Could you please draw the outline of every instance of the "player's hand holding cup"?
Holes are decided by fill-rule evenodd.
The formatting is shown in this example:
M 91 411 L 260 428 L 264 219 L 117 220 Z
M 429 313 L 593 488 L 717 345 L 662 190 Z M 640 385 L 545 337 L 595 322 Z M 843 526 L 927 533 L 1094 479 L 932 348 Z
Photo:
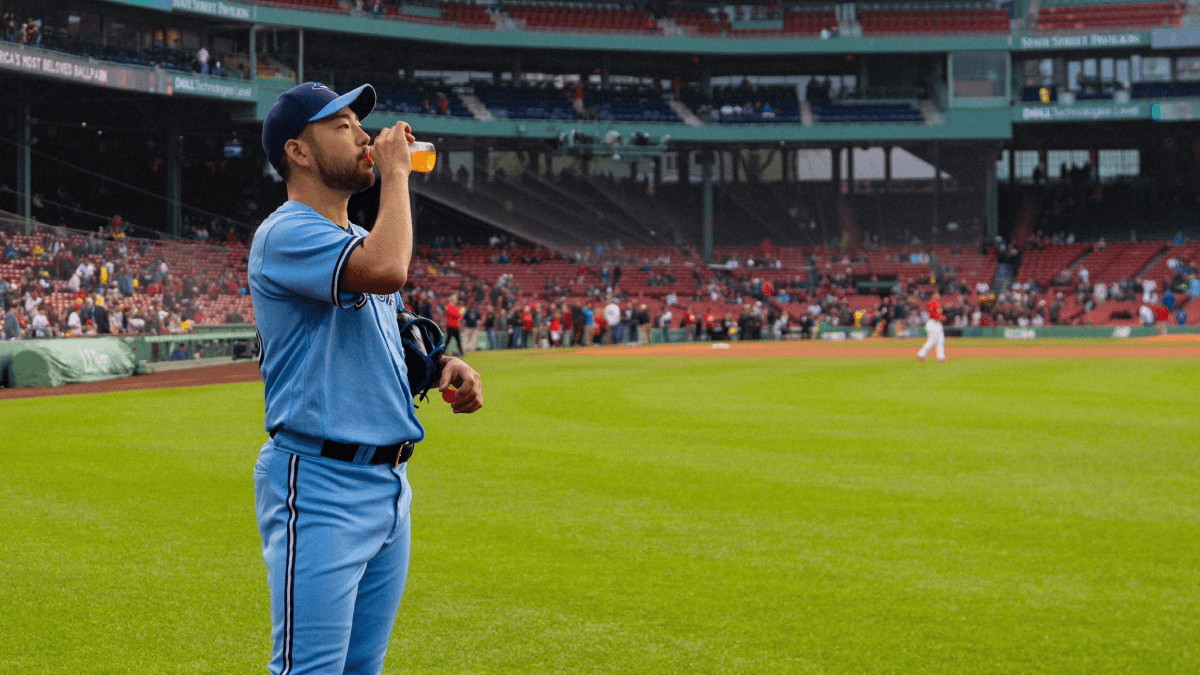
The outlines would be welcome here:
M 415 142 L 410 125 L 404 122 L 399 122 L 392 127 L 382 129 L 376 137 L 373 145 L 367 149 L 368 157 L 379 171 L 381 177 L 387 177 L 391 175 L 407 176 L 412 172 L 412 165 L 410 144 Z

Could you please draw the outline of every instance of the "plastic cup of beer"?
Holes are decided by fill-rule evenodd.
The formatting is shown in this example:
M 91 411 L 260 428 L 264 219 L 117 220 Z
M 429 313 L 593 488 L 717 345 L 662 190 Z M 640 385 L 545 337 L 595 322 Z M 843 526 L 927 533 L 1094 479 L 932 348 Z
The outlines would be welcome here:
M 412 170 L 417 172 L 426 173 L 433 171 L 435 167 L 437 155 L 434 145 L 429 142 L 421 142 L 420 141 L 409 144 Z
M 433 144 L 429 142 L 419 142 L 409 143 L 412 170 L 423 173 L 431 172 L 435 168 L 437 155 L 436 150 Z M 372 148 L 368 146 L 367 153 L 367 158 L 371 160 L 371 152 Z

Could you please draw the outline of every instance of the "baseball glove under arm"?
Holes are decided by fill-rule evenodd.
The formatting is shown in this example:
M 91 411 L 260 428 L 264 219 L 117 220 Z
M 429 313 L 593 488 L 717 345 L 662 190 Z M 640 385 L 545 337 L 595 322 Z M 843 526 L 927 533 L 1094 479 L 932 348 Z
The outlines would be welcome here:
M 414 402 L 428 400 L 427 390 L 438 386 L 442 372 L 441 362 L 445 349 L 442 332 L 436 323 L 426 318 L 420 317 L 401 305 L 397 316 L 407 372 L 407 377 Z

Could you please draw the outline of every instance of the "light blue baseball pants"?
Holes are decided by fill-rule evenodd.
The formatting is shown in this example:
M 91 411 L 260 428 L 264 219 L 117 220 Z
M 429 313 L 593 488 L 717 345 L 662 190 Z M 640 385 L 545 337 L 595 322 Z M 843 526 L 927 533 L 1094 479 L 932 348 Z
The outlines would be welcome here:
M 322 457 L 292 454 L 276 448 L 272 439 L 262 447 L 254 473 L 257 516 L 268 573 L 272 622 L 273 655 L 267 670 L 273 675 L 380 675 L 407 576 L 410 552 L 410 491 L 405 466 L 355 464 Z

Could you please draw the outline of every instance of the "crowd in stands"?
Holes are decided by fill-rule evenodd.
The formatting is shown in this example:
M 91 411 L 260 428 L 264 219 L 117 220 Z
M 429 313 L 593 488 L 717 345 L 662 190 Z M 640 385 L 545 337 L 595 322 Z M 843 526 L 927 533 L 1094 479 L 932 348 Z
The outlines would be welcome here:
M 4 339 L 183 333 L 202 323 L 240 323 L 252 320 L 252 310 L 247 292 L 244 262 L 247 249 L 241 241 L 228 241 L 219 246 L 194 242 L 168 242 L 130 237 L 118 215 L 98 232 L 85 233 L 34 223 L 29 235 L 10 221 L 0 227 L 0 301 L 4 309 Z M 197 240 L 203 240 L 207 228 L 201 224 L 191 232 Z
M 924 303 L 935 290 L 941 294 L 949 327 L 1191 323 L 1186 304 L 1200 293 L 1200 246 L 1180 234 L 1166 242 L 1070 243 L 1073 235 L 1036 233 L 1020 247 L 1002 242 L 982 252 L 950 246 L 901 246 L 849 250 L 771 246 L 718 248 L 714 262 L 704 263 L 694 247 L 624 247 L 618 243 L 558 252 L 494 234 L 486 245 L 466 245 L 461 238 L 440 238 L 416 251 L 404 300 L 414 311 L 445 326 L 452 352 L 482 348 L 542 348 L 649 342 L 655 340 L 759 340 L 815 337 L 822 326 L 852 327 L 880 337 L 899 336 L 922 325 Z M 28 236 L 11 222 L 0 228 L 0 296 L 4 309 L 5 339 L 182 333 L 200 324 L 254 322 L 245 277 L 246 243 L 227 232 L 219 235 L 200 222 L 191 226 L 192 241 L 157 241 L 132 237 L 116 215 L 101 231 L 86 233 L 36 224 Z M 1067 250 L 1050 278 L 1017 272 L 1012 283 L 994 290 L 996 264 L 1035 270 L 1034 258 Z M 1126 278 L 1123 271 L 1136 268 L 1141 274 Z
M 160 45 L 154 47 L 120 48 L 106 44 L 98 37 L 70 31 L 66 26 L 47 24 L 43 19 L 30 16 L 23 20 L 17 11 L 6 11 L 6 4 L 0 1 L 0 39 L 8 42 L 122 63 L 152 67 L 157 66 L 171 70 L 198 73 L 215 77 L 230 77 L 249 80 L 249 66 L 242 54 L 237 64 L 222 63 L 223 56 L 203 47 L 194 51 Z
M 1021 249 L 1008 246 L 992 246 L 986 254 L 944 249 L 903 247 L 854 253 L 820 250 L 773 249 L 767 242 L 761 248 L 724 250 L 716 264 L 702 264 L 694 248 L 660 249 L 605 246 L 565 254 L 496 237 L 486 248 L 442 240 L 420 250 L 420 269 L 413 270 L 406 302 L 418 313 L 442 324 L 456 337 L 448 346 L 453 352 L 483 348 L 546 348 L 608 344 L 647 344 L 655 330 L 656 340 L 751 340 L 813 338 L 822 326 L 853 327 L 881 337 L 905 335 L 905 331 L 923 325 L 922 309 L 933 291 L 941 292 L 948 326 L 955 328 L 1000 326 L 1029 327 L 1121 323 L 1190 323 L 1184 304 L 1200 291 L 1195 257 L 1166 258 L 1163 281 L 1112 282 L 1114 298 L 1137 301 L 1130 316 L 1102 314 L 1095 298 L 1081 296 L 1089 274 L 1044 287 L 1035 281 L 1015 282 L 1003 289 L 992 289 L 990 276 L 961 277 L 954 266 L 982 256 L 1020 265 Z M 913 275 L 882 278 L 870 270 L 890 267 Z M 1192 248 L 1178 248 L 1178 255 L 1195 254 Z
M 12 11 L 5 11 L 0 14 L 0 35 L 6 41 L 30 46 L 41 47 L 43 42 L 42 19 L 29 16 L 25 21 L 21 21 L 17 13 Z M 0 3 L 0 9 L 4 4 Z

